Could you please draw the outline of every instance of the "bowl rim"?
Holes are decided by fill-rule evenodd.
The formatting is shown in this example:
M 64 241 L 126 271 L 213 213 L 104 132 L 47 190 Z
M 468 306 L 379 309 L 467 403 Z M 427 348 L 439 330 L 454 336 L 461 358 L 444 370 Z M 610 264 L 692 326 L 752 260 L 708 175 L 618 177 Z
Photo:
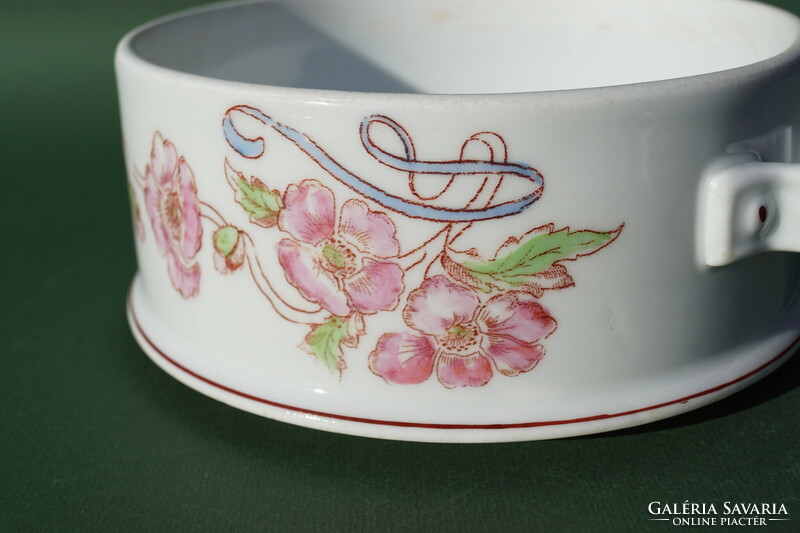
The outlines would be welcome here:
M 444 102 L 461 105 L 472 103 L 483 105 L 502 102 L 524 104 L 533 101 L 551 103 L 584 103 L 602 101 L 612 103 L 617 100 L 644 99 L 689 93 L 700 93 L 760 83 L 771 80 L 785 78 L 800 72 L 800 17 L 782 8 L 754 0 L 729 0 L 737 3 L 755 5 L 794 21 L 797 31 L 794 41 L 781 52 L 756 62 L 737 67 L 698 74 L 658 80 L 592 87 L 520 92 L 486 93 L 446 93 L 378 92 L 332 89 L 320 89 L 263 84 L 222 79 L 169 68 L 143 58 L 134 51 L 132 44 L 134 40 L 153 28 L 196 15 L 257 4 L 270 3 L 278 0 L 248 0 L 222 1 L 182 10 L 157 18 L 132 29 L 121 38 L 115 49 L 114 64 L 118 79 L 121 71 L 126 70 L 149 77 L 166 79 L 216 91 L 231 91 L 253 93 L 266 97 L 288 98 L 296 102 L 335 104 L 385 104 L 389 101 L 400 104 L 436 104 Z

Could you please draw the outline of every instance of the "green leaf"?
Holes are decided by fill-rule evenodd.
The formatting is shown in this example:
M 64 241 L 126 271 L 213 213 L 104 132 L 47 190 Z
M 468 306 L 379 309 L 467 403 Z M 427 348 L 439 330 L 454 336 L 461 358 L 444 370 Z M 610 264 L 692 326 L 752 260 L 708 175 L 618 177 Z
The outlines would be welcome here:
M 321 324 L 312 325 L 312 330 L 306 337 L 305 342 L 307 351 L 316 357 L 332 371 L 341 371 L 344 367 L 343 354 L 341 345 L 346 338 L 348 333 L 348 322 L 347 318 L 332 316 Z
M 530 278 L 546 271 L 559 261 L 576 259 L 594 253 L 615 239 L 621 229 L 604 232 L 585 230 L 571 232 L 568 227 L 560 230 L 536 235 L 524 241 L 508 253 L 487 261 L 478 261 L 470 260 L 464 261 L 461 265 L 471 277 L 477 289 L 488 292 L 494 288 L 502 290 L 520 286 L 529 282 Z
M 237 201 L 252 218 L 257 219 L 264 219 L 275 216 L 282 207 L 282 202 L 280 196 L 277 192 L 269 190 L 263 183 L 254 178 L 249 184 L 244 177 L 240 177 L 236 181 L 238 192 L 236 196 Z
M 248 181 L 241 172 L 234 169 L 226 159 L 225 164 L 225 175 L 230 187 L 235 191 L 235 201 L 241 205 L 244 210 L 250 217 L 251 222 L 266 228 L 276 225 L 279 212 L 283 207 L 281 194 L 275 190 L 271 190 L 258 178 L 253 177 Z

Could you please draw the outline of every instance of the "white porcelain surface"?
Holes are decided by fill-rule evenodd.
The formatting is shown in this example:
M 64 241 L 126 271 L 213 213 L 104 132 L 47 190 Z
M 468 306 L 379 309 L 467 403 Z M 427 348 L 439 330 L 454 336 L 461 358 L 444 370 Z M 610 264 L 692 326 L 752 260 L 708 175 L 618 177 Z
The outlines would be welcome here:
M 131 328 L 147 353 L 170 373 L 203 393 L 265 416 L 328 430 L 388 438 L 440 441 L 499 441 L 557 437 L 636 425 L 694 408 L 744 387 L 785 360 L 800 334 L 800 255 L 783 252 L 758 253 L 718 267 L 707 266 L 707 213 L 739 213 L 730 202 L 708 206 L 704 187 L 722 159 L 750 151 L 758 154 L 736 158 L 792 165 L 791 149 L 778 155 L 772 140 L 742 151 L 735 148 L 797 120 L 795 75 L 800 61 L 800 21 L 778 9 L 739 0 L 568 2 L 545 1 L 437 2 L 273 2 L 206 9 L 137 30 L 121 41 L 116 60 L 125 148 L 134 205 L 139 274 L 130 295 Z M 477 251 L 473 263 L 484 269 L 509 237 L 519 238 L 501 256 L 536 235 L 565 229 L 603 235 L 596 245 L 563 257 L 549 274 L 481 293 L 436 262 L 427 273 L 408 258 L 436 255 L 440 240 L 404 258 L 467 206 L 480 218 L 482 207 L 520 212 L 474 222 L 451 248 Z M 382 299 L 357 304 L 351 283 L 322 305 L 298 288 L 298 274 L 278 257 L 289 248 L 328 262 L 346 261 L 336 253 L 356 249 L 358 265 L 395 264 L 403 271 L 400 294 L 388 293 L 397 271 L 386 265 Z M 409 301 L 423 294 L 440 315 L 467 308 L 476 315 L 455 333 L 479 343 L 475 353 L 491 364 L 489 381 L 454 384 L 438 369 L 455 337 L 419 329 L 433 318 L 413 318 Z M 338 304 L 363 316 L 356 346 L 341 344 L 340 368 L 332 369 L 301 345 L 314 327 L 334 316 Z M 437 348 L 431 376 L 415 384 L 401 383 L 386 373 L 387 335 L 403 334 Z M 334 237 L 342 234 L 344 249 L 301 239 L 290 215 L 300 209 L 295 190 L 334 197 Z M 539 361 L 504 374 L 492 351 L 498 333 L 477 315 L 496 312 L 506 300 L 526 327 L 511 334 L 530 362 L 535 345 L 547 352 Z M 489 169 L 456 176 L 455 186 L 435 201 L 419 200 L 410 189 L 406 162 L 419 169 Z M 236 171 L 254 188 L 283 202 L 279 215 L 258 220 L 242 206 Z M 380 227 L 360 245 L 342 227 L 347 205 Z M 218 229 L 230 226 L 247 233 L 224 261 L 215 245 Z M 417 195 L 434 196 L 452 174 L 416 174 Z M 171 156 L 170 177 L 156 191 L 157 167 Z M 469 202 L 486 175 L 498 191 Z M 190 227 L 192 197 L 198 201 L 202 232 Z M 375 253 L 374 247 L 394 240 L 398 250 Z M 449 236 L 467 226 L 457 219 Z M 446 293 L 464 298 L 446 303 Z

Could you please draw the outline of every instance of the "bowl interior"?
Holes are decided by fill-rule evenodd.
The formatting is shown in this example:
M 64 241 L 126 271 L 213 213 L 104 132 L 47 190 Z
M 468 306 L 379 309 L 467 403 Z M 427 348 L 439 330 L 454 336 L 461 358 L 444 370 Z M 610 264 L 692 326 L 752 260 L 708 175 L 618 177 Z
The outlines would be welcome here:
M 218 79 L 289 87 L 375 92 L 453 94 L 524 92 L 607 86 L 691 76 L 745 66 L 779 54 L 799 39 L 800 25 L 795 17 L 769 6 L 741 0 L 511 0 L 370 0 L 298 0 L 243 4 L 218 7 L 158 23 L 137 34 L 130 43 L 133 52 L 146 61 L 175 70 Z

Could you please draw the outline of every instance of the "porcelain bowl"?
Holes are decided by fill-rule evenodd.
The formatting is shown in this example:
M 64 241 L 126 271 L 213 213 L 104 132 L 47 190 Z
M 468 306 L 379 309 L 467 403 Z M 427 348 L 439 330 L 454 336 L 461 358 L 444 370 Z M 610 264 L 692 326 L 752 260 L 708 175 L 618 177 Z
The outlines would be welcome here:
M 703 406 L 759 379 L 789 357 L 800 336 L 798 289 L 800 272 L 800 186 L 795 129 L 800 58 L 800 20 L 773 7 L 741 0 L 656 1 L 650 0 L 354 1 L 299 1 L 221 4 L 159 20 L 129 33 L 117 47 L 116 66 L 138 265 L 128 302 L 130 325 L 143 350 L 164 370 L 204 394 L 259 415 L 324 430 L 391 439 L 457 442 L 529 440 L 592 433 L 641 424 Z

